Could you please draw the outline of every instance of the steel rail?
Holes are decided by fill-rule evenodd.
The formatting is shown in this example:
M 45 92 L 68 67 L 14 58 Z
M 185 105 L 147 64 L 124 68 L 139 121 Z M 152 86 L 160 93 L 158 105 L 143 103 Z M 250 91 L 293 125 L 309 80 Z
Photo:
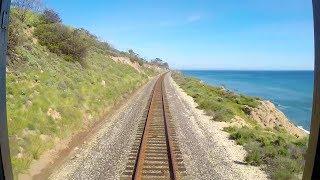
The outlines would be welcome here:
M 126 169 L 124 171 L 119 179 L 168 179 L 172 180 L 181 179 L 186 176 L 185 169 L 181 153 L 179 149 L 175 132 L 167 100 L 164 83 L 165 74 L 160 76 L 155 84 L 146 109 L 146 114 L 143 119 L 139 124 L 137 135 L 130 154 Z
M 141 140 L 141 145 L 140 150 L 138 154 L 138 159 L 136 168 L 133 173 L 135 174 L 134 179 L 141 179 L 145 176 L 156 176 L 152 171 L 147 174 L 144 174 L 144 170 L 146 166 L 145 163 L 149 155 L 147 151 L 149 145 L 147 141 L 152 141 L 151 137 L 156 137 L 158 142 L 159 141 L 158 137 L 164 135 L 165 139 L 161 138 L 166 145 L 167 154 L 159 157 L 164 158 L 164 161 L 167 161 L 168 170 L 167 172 L 168 174 L 164 171 L 163 175 L 167 178 L 174 180 L 176 179 L 172 163 L 170 143 L 169 141 L 168 128 L 166 120 L 165 113 L 163 94 L 163 84 L 164 74 L 158 80 L 155 87 L 150 108 L 147 120 L 146 119 L 146 124 L 142 139 Z M 163 122 L 161 127 L 161 121 L 159 127 L 157 124 L 158 129 L 152 127 L 152 123 L 156 123 L 157 118 L 158 119 Z M 155 166 L 150 166 L 151 170 L 156 170 Z M 159 112 L 156 111 L 160 111 L 161 116 L 157 116 Z M 156 146 L 156 148 L 161 148 L 158 146 Z M 161 169 L 162 164 L 159 165 Z M 165 176 L 169 174 L 169 177 Z M 155 161 L 156 159 L 152 159 Z
M 167 144 L 168 150 L 169 163 L 171 179 L 178 179 L 177 174 L 178 169 L 176 161 L 172 160 L 175 159 L 175 154 L 173 153 L 173 149 L 172 149 L 174 145 L 173 144 L 172 135 L 173 133 L 171 128 L 169 127 L 168 116 L 166 112 L 165 103 L 166 102 L 164 85 L 163 80 L 164 82 L 163 78 L 161 82 L 162 100 L 163 116 L 164 120 L 166 135 Z

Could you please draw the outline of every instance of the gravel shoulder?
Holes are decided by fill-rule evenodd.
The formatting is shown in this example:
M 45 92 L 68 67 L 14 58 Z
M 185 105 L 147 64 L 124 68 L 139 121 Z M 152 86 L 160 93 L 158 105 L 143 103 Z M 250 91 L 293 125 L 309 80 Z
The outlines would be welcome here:
M 222 122 L 213 122 L 210 117 L 205 115 L 203 111 L 196 108 L 197 106 L 192 97 L 188 96 L 173 80 L 169 73 L 165 79 L 165 85 L 171 113 L 176 126 L 176 131 L 179 141 L 180 149 L 183 154 L 184 161 L 189 179 L 268 179 L 267 175 L 260 168 L 247 165 L 244 162 L 246 152 L 242 146 L 237 145 L 234 141 L 229 139 L 229 134 L 221 130 L 228 125 Z
M 106 121 L 106 124 L 94 135 L 85 143 L 80 147 L 75 148 L 66 159 L 65 163 L 54 171 L 49 178 L 53 180 L 80 179 L 119 179 L 122 171 L 125 169 L 127 158 L 129 153 L 138 127 L 138 123 L 137 123 L 142 116 L 152 89 L 155 83 L 155 78 L 148 83 L 142 90 L 129 99 L 127 103 L 118 109 L 112 117 Z

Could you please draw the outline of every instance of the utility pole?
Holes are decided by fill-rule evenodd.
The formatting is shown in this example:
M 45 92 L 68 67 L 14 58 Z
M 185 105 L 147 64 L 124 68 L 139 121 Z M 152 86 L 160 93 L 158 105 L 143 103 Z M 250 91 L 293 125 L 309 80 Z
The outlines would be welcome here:
M 0 14 L 0 25 L 1 23 L 0 32 L 0 155 L 1 153 L 0 161 L 1 159 L 0 168 L 0 179 L 11 180 L 13 179 L 12 169 L 11 165 L 10 154 L 8 134 L 7 122 L 6 107 L 6 67 L 8 36 L 9 15 L 11 0 L 0 0 L 1 5 Z
M 303 179 L 307 180 L 312 179 L 320 179 L 320 145 L 319 140 L 320 118 L 320 0 L 313 0 L 313 6 L 314 28 L 314 32 L 315 54 L 315 58 L 314 81 L 313 105 L 312 115 L 311 132 L 309 138 L 309 142 L 308 149 L 306 155 L 306 163 L 304 171 Z

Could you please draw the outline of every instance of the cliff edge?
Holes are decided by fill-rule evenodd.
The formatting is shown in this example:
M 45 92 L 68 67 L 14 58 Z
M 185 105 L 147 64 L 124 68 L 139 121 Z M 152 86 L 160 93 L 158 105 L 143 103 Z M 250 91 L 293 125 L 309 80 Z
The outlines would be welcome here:
M 288 132 L 293 135 L 297 137 L 304 137 L 308 135 L 306 131 L 298 127 L 289 120 L 285 115 L 285 114 L 278 109 L 276 107 L 273 103 L 267 100 L 260 100 L 260 105 L 255 108 L 249 107 L 248 106 L 245 108 L 245 112 L 253 119 L 261 125 L 262 127 L 267 128 L 273 128 L 271 129 L 278 128 L 283 128 Z

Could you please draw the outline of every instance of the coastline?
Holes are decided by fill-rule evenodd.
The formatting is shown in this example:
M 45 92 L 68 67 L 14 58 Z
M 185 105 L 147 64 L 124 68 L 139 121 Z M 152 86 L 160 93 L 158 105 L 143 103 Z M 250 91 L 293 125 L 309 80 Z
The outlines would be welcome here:
M 279 127 L 283 128 L 289 133 L 297 137 L 304 137 L 308 135 L 308 132 L 302 128 L 298 126 L 288 119 L 286 115 L 279 109 L 277 107 L 272 101 L 268 100 L 259 100 L 260 104 L 257 108 L 253 108 L 249 115 L 253 119 L 258 122 L 260 122 L 262 127 L 267 128 L 271 128 L 273 129 Z
M 279 125 L 284 127 L 288 132 L 295 136 L 300 137 L 308 136 L 310 133 L 308 130 L 304 129 L 304 127 L 300 125 L 297 125 L 294 121 L 290 120 L 284 112 L 279 108 L 277 107 L 283 107 L 282 105 L 275 103 L 271 100 L 262 98 L 263 97 L 252 97 L 258 99 L 258 101 L 266 107 L 262 108 L 262 112 L 268 112 L 270 113 L 268 114 L 262 114 L 262 113 L 258 114 L 258 118 L 253 116 L 255 115 L 249 114 L 255 121 L 259 122 L 261 126 L 265 126 L 267 128 L 274 128 L 274 127 Z M 207 82 L 194 76 L 189 76 L 182 72 L 183 75 L 188 77 L 195 78 L 201 83 L 208 86 L 212 86 L 216 87 L 215 85 L 211 85 Z M 238 91 L 234 91 L 229 89 L 224 85 L 219 86 L 226 91 L 231 92 L 238 95 L 242 95 L 243 94 Z M 275 118 L 274 116 L 273 119 L 270 119 L 270 115 L 269 114 L 275 114 Z M 262 120 L 267 118 L 267 120 L 262 121 Z M 257 108 L 252 109 L 256 111 Z M 272 126 L 271 123 L 275 123 Z M 251 96 L 245 95 L 246 96 L 250 97 Z M 252 71 L 255 72 L 259 72 L 257 71 Z M 258 108 L 262 106 L 260 104 L 260 106 Z M 269 72 L 271 71 L 266 71 Z M 270 105 L 265 105 L 268 104 Z
M 205 71 L 199 70 L 182 70 L 181 72 L 185 75 L 199 79 L 209 85 L 212 85 L 218 87 L 222 86 L 225 88 L 237 93 L 253 97 L 258 97 L 261 99 L 270 101 L 280 110 L 284 113 L 289 120 L 297 126 L 301 126 L 307 134 L 310 129 L 310 123 L 312 106 L 313 78 L 313 72 L 307 70 L 301 71 L 291 70 L 293 71 L 279 70 L 275 71 L 257 70 L 253 71 L 249 70 L 209 70 Z
M 310 131 L 309 131 L 305 129 L 301 126 L 294 125 L 296 126 L 303 131 L 309 135 L 310 135 Z
M 211 123 L 223 123 L 226 125 L 223 129 L 229 136 L 230 139 L 235 141 L 237 145 L 241 145 L 247 152 L 245 159 L 245 164 L 249 165 L 258 166 L 264 170 L 271 179 L 293 179 L 301 177 L 304 166 L 304 155 L 307 148 L 308 136 L 307 132 L 290 121 L 272 102 L 236 93 L 225 88 L 209 85 L 198 79 L 187 77 L 179 73 L 173 73 L 172 76 L 174 80 L 187 95 L 194 100 L 197 105 L 196 108 L 204 112 L 206 116 L 211 117 Z

